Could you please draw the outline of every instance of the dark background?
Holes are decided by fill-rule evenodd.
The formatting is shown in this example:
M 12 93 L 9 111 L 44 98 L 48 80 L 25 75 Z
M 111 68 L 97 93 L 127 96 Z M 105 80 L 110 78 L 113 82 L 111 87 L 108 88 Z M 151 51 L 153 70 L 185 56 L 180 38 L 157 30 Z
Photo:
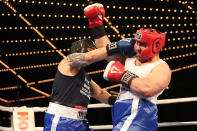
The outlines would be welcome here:
M 14 106 L 41 107 L 47 107 L 50 98 L 46 97 L 38 99 L 34 98 L 44 95 L 34 91 L 28 87 L 29 83 L 34 82 L 31 86 L 50 95 L 52 82 L 47 82 L 39 83 L 43 80 L 53 79 L 55 74 L 58 62 L 63 58 L 45 41 L 47 39 L 52 42 L 57 49 L 61 50 L 64 55 L 68 55 L 70 44 L 76 40 L 88 37 L 92 39 L 92 35 L 88 26 L 87 20 L 83 14 L 83 8 L 90 3 L 101 3 L 105 6 L 107 19 L 119 30 L 119 35 L 111 28 L 107 22 L 104 22 L 106 31 L 111 41 L 121 40 L 120 35 L 127 37 L 133 37 L 136 30 L 142 27 L 151 27 L 167 33 L 166 44 L 160 55 L 169 65 L 173 72 L 171 82 L 168 88 L 158 99 L 182 98 L 187 97 L 196 97 L 196 78 L 197 70 L 196 66 L 197 62 L 196 29 L 197 24 L 196 1 L 162 0 L 164 1 L 154 0 L 107 0 L 103 1 L 99 0 L 91 1 L 80 0 L 76 1 L 69 0 L 63 1 L 63 0 L 37 1 L 8 1 L 18 12 L 14 12 L 1 0 L 0 5 L 0 58 L 1 62 L 0 67 L 0 99 L 0 105 L 10 107 Z M 185 103 L 169 104 L 158 105 L 159 113 L 159 122 L 170 122 L 193 121 L 197 121 L 197 109 L 196 102 L 189 102 Z M 91 125 L 96 125 L 111 124 L 111 108 L 102 108 L 100 109 L 89 109 L 87 116 Z M 101 71 L 98 73 L 94 73 L 90 76 L 103 88 L 109 86 L 117 84 L 115 83 L 106 82 L 102 77 L 102 71 L 106 65 L 106 61 L 102 61 L 93 64 L 86 68 L 87 72 Z M 159 131 L 190 130 L 196 130 L 197 126 L 181 126 L 179 127 L 163 127 L 158 129 Z M 7 112 L 0 111 L 0 126 L 11 126 L 7 120 L 11 114 Z M 43 119 L 44 113 L 35 113 L 36 126 L 43 126 Z M 44 40 L 30 28 L 35 26 L 44 36 Z M 29 26 L 19 17 L 21 14 L 32 24 Z M 5 64 L 17 73 L 15 75 L 6 68 Z M 27 84 L 16 76 L 19 75 L 27 81 Z M 118 92 L 119 87 L 108 90 Z M 99 102 L 94 99 L 91 99 L 91 104 Z M 26 98 L 33 98 L 33 100 L 26 100 Z M 11 86 L 15 89 L 10 89 Z M 7 99 L 7 102 L 2 101 Z

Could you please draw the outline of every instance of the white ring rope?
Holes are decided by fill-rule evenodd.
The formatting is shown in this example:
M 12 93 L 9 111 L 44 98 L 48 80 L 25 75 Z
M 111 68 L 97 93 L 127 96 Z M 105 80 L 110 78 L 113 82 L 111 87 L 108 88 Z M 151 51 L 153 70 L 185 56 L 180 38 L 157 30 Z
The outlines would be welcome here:
M 192 102 L 197 101 L 197 97 L 189 97 L 187 98 L 183 98 L 167 99 L 159 100 L 158 99 L 157 104 L 170 104 L 175 103 Z M 159 127 L 164 127 L 175 126 L 192 125 L 197 125 L 197 121 L 189 121 L 187 122 L 165 122 L 159 123 Z M 91 126 L 89 127 L 95 130 L 108 129 L 113 129 L 113 126 L 111 125 L 98 125 L 96 126 Z M 111 107 L 110 105 L 101 103 L 97 103 L 99 104 L 89 104 L 88 108 L 104 108 Z M 35 112 L 45 112 L 47 109 L 47 107 L 32 107 L 31 109 Z M 8 107 L 0 106 L 0 110 L 2 111 L 13 112 L 14 109 L 19 107 Z M 14 129 L 11 127 L 0 127 L 0 130 L 5 131 L 11 131 Z M 43 127 L 36 127 L 36 131 L 42 131 L 43 129 Z
M 168 99 L 158 100 L 157 102 L 158 106 L 160 104 L 166 104 L 179 103 L 188 102 L 192 102 L 197 101 L 197 97 L 189 97 L 187 98 L 182 98 Z M 101 108 L 112 107 L 110 105 L 102 103 L 97 103 L 99 104 L 90 104 L 89 103 L 88 108 Z
M 158 100 L 157 104 L 165 104 L 178 103 L 188 102 L 192 102 L 197 101 L 197 97 L 189 97 L 187 98 L 182 98 L 168 99 Z
M 192 102 L 197 101 L 197 97 L 190 97 L 186 98 L 182 98 L 168 99 L 159 100 L 158 99 L 157 104 L 166 104 L 179 103 L 188 102 Z M 112 106 L 107 104 L 101 103 L 97 103 L 99 104 L 90 104 L 89 103 L 88 108 L 103 108 L 110 107 Z M 32 107 L 33 111 L 36 112 L 45 112 L 47 109 L 47 107 Z M 15 109 L 13 108 L 18 108 L 16 107 L 8 107 L 0 106 L 0 110 L 4 111 L 11 112 Z

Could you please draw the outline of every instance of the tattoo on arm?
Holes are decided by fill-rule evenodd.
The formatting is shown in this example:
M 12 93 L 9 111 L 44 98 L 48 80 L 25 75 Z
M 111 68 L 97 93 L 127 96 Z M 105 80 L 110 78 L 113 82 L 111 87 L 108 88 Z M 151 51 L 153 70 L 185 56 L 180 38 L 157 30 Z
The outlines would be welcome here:
M 87 64 L 87 62 L 85 60 L 85 54 L 87 53 L 73 53 L 67 56 L 68 61 L 70 64 L 70 65 L 74 67 L 79 66 L 86 66 Z

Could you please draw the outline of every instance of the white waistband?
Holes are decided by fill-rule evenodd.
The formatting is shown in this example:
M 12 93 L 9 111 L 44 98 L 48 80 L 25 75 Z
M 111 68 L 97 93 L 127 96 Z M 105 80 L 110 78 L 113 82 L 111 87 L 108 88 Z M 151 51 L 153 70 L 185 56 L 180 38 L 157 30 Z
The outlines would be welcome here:
M 50 102 L 47 110 L 47 113 L 58 115 L 64 117 L 75 119 L 86 119 L 87 110 L 82 109 L 78 109 L 66 106 L 65 106 L 58 104 Z

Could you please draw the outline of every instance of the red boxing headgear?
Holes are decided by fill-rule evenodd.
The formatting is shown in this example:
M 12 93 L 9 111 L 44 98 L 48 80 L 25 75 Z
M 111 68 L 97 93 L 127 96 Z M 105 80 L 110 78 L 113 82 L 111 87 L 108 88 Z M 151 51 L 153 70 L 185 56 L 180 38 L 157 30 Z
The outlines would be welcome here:
M 141 55 L 147 58 L 147 59 L 151 59 L 154 56 L 164 47 L 165 43 L 165 39 L 166 37 L 164 33 L 161 33 L 157 31 L 154 29 L 147 29 L 141 28 L 139 31 L 138 29 L 135 36 L 135 40 L 138 42 L 143 43 L 147 45 L 147 49 L 146 49 L 141 52 Z M 158 43 L 157 47 L 154 46 Z

